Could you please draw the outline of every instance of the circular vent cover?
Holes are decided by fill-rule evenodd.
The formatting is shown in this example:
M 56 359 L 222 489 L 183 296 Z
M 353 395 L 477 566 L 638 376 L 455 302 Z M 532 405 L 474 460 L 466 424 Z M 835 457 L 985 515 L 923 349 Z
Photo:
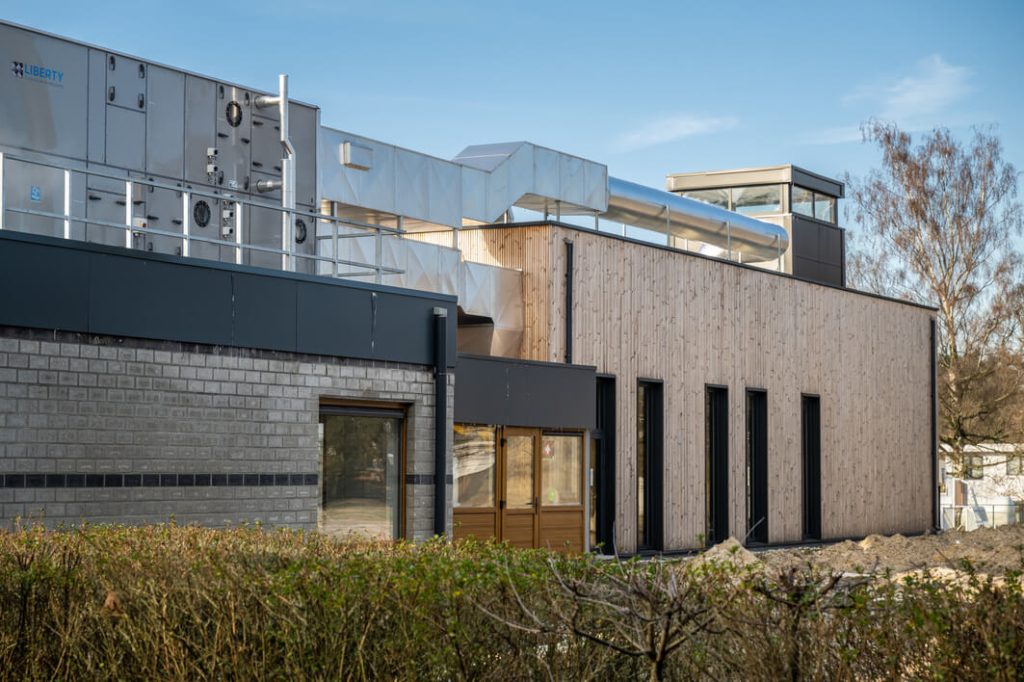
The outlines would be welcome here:
M 242 121 L 242 107 L 237 101 L 231 100 L 226 107 L 226 120 L 231 127 L 238 127 Z
M 193 221 L 197 227 L 206 227 L 209 223 L 212 216 L 210 205 L 205 200 L 198 200 L 193 207 Z

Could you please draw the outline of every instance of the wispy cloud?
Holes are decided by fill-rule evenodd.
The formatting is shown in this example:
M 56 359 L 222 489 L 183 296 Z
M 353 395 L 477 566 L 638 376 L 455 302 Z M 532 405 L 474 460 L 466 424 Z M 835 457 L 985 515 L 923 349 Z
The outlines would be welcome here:
M 688 115 L 677 115 L 656 120 L 620 135 L 615 146 L 622 151 L 630 151 L 672 142 L 692 136 L 716 133 L 733 128 L 738 124 L 738 119 L 732 116 L 720 117 L 708 117 Z
M 950 64 L 936 53 L 919 61 L 911 74 L 858 87 L 841 99 L 846 107 L 856 107 L 863 112 L 862 119 L 875 118 L 896 122 L 906 130 L 927 129 L 939 122 L 937 118 L 946 116 L 952 107 L 971 91 L 971 69 Z M 804 137 L 805 142 L 816 144 L 831 144 L 861 140 L 859 125 L 845 125 L 812 132 Z

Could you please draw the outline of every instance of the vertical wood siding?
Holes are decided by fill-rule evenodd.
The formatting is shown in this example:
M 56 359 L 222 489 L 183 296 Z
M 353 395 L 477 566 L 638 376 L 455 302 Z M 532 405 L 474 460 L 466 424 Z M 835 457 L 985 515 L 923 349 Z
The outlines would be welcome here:
M 622 552 L 636 549 L 636 387 L 638 377 L 664 381 L 664 525 L 666 549 L 696 548 L 705 525 L 704 391 L 707 384 L 721 384 L 729 388 L 730 529 L 741 541 L 746 532 L 745 459 L 745 390 L 752 387 L 768 391 L 769 541 L 775 543 L 800 541 L 802 533 L 800 407 L 801 392 L 821 395 L 822 531 L 824 538 L 926 530 L 931 524 L 931 499 L 929 310 L 587 232 L 554 226 L 514 227 L 463 230 L 459 240 L 466 260 L 523 269 L 524 298 L 523 358 L 560 362 L 564 357 L 565 239 L 575 243 L 573 334 L 573 362 L 590 365 L 617 378 L 617 420 L 616 543 Z

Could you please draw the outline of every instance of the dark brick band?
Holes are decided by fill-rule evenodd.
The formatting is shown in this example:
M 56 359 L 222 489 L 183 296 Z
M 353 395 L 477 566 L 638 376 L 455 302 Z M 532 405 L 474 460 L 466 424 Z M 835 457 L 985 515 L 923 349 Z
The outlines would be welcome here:
M 405 478 L 406 485 L 433 485 L 435 480 L 434 474 L 407 474 Z M 446 475 L 446 482 L 450 485 L 453 481 L 452 475 Z
M 0 474 L 0 487 L 17 489 L 56 488 L 110 488 L 133 487 L 210 487 L 247 486 L 254 487 L 277 486 L 317 486 L 318 473 L 284 473 L 268 474 L 264 473 L 228 474 L 220 473 L 178 474 L 156 473 L 130 474 L 44 474 L 40 473 L 20 474 Z

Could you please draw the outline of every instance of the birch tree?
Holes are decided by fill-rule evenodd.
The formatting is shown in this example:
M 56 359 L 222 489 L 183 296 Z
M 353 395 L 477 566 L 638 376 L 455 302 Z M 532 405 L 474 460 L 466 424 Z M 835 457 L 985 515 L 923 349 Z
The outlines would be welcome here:
M 851 262 L 850 282 L 856 287 L 937 307 L 939 436 L 955 476 L 962 477 L 966 468 L 972 465 L 970 445 L 978 449 L 994 443 L 1024 443 L 1024 427 L 1020 414 L 1024 396 L 1024 364 L 1023 360 L 1024 286 L 1019 239 L 1023 210 L 1017 198 L 1018 175 L 1013 165 L 1004 159 L 1001 143 L 995 135 L 976 130 L 971 140 L 961 144 L 944 128 L 922 135 L 917 144 L 894 124 L 872 121 L 863 127 L 864 139 L 882 151 L 882 166 L 861 179 L 848 178 L 853 219 L 861 224 Z

